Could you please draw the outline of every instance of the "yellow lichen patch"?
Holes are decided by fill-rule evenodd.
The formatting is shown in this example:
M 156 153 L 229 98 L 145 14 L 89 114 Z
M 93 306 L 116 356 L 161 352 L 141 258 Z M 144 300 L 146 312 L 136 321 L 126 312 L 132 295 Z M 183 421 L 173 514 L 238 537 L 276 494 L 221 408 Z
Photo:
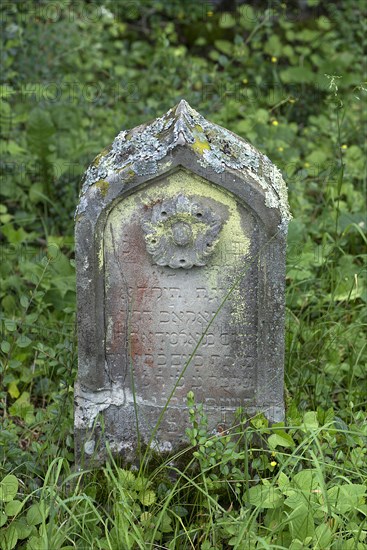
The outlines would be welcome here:
M 100 190 L 102 196 L 105 197 L 107 194 L 109 187 L 109 182 L 103 179 L 96 182 L 95 186 Z
M 106 147 L 101 153 L 97 155 L 93 161 L 92 165 L 96 167 L 98 166 L 103 157 L 105 157 L 110 151 L 110 147 Z
M 110 213 L 107 226 L 119 227 L 121 220 L 128 222 L 136 211 L 138 205 L 142 204 L 149 208 L 154 204 L 177 196 L 183 193 L 200 202 L 200 198 L 208 198 L 216 202 L 227 211 L 222 228 L 216 241 L 213 258 L 216 263 L 220 262 L 227 266 L 235 266 L 242 262 L 242 258 L 249 252 L 250 240 L 242 227 L 240 207 L 234 197 L 228 192 L 216 186 L 203 178 L 184 169 L 180 169 L 144 188 L 138 190 L 130 196 L 120 201 Z M 112 251 L 112 246 L 109 231 L 105 231 L 104 241 L 108 251 Z M 208 269 L 208 277 L 213 276 L 213 288 L 217 283 L 218 269 Z M 162 232 L 166 230 L 163 225 L 160 229 Z M 199 224 L 195 224 L 195 228 L 199 229 Z M 186 215 L 181 214 L 183 220 Z
M 193 133 L 195 137 L 195 141 L 194 142 L 191 146 L 194 150 L 196 152 L 202 156 L 205 150 L 210 150 L 210 146 L 203 131 L 203 130 L 200 125 L 196 125 L 194 128 Z
M 182 213 L 175 215 L 173 220 L 169 220 L 166 222 L 161 222 L 157 224 L 154 228 L 154 235 L 157 236 L 166 235 L 167 231 L 171 231 L 173 225 L 177 224 L 177 222 L 185 222 L 190 225 L 192 232 L 192 237 L 194 240 L 197 238 L 198 234 L 206 231 L 207 227 L 204 223 L 198 222 L 196 220 L 192 224 L 193 218 L 190 214 L 186 213 Z
M 131 181 L 136 175 L 136 172 L 131 168 L 132 164 L 133 163 L 130 163 L 125 166 L 124 167 L 117 170 L 116 169 L 116 173 L 121 174 L 124 184 Z
M 192 144 L 192 148 L 195 149 L 193 150 L 202 156 L 205 150 L 210 150 L 210 147 L 207 141 L 202 141 L 194 140 L 196 141 Z

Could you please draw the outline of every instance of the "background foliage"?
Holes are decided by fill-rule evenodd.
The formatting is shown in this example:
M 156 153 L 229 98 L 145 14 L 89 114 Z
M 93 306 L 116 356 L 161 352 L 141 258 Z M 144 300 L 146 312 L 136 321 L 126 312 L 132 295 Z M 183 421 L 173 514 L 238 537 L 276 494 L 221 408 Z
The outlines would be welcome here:
M 62 0 L 55 2 L 3 2 L 2 7 L 2 76 L 0 105 L 2 170 L 0 218 L 1 224 L 1 412 L 0 461 L 4 477 L 1 486 L 0 547 L 51 548 L 182 548 L 287 548 L 363 548 L 366 540 L 364 495 L 366 442 L 366 385 L 365 374 L 366 280 L 364 275 L 366 215 L 365 208 L 366 180 L 363 132 L 366 123 L 365 92 L 361 70 L 364 44 L 362 2 L 358 0 L 337 4 L 322 4 L 315 0 L 304 2 L 263 2 L 125 1 L 86 2 Z M 85 490 L 80 489 L 82 474 L 71 474 L 68 464 L 73 462 L 72 397 L 76 364 L 73 218 L 82 174 L 90 161 L 124 128 L 130 128 L 164 113 L 182 98 L 211 120 L 247 138 L 281 168 L 287 181 L 294 220 L 290 225 L 287 278 L 287 424 L 270 429 L 264 419 L 253 419 L 240 446 L 230 437 L 216 442 L 205 430 L 205 417 L 191 397 L 192 432 L 188 434 L 195 451 L 190 468 L 174 481 L 165 478 L 167 465 L 146 478 L 113 465 L 95 475 Z M 118 503 L 129 502 L 130 517 L 120 509 Z M 123 542 L 117 538 L 122 531 L 127 535 Z M 100 511 L 109 493 L 109 504 Z

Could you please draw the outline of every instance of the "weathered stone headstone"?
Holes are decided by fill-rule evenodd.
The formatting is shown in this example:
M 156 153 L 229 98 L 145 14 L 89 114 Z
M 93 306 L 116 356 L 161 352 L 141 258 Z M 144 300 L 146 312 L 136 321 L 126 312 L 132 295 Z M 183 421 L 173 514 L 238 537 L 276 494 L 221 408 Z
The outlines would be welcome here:
M 160 451 L 176 449 L 184 440 L 188 417 L 186 395 L 192 389 L 198 402 L 203 403 L 212 430 L 221 430 L 229 427 L 238 406 L 250 413 L 262 410 L 270 420 L 277 421 L 283 418 L 284 295 L 286 234 L 289 217 L 286 186 L 278 170 L 269 159 L 236 135 L 206 120 L 182 100 L 162 117 L 129 131 L 122 131 L 110 147 L 101 153 L 87 170 L 76 218 L 76 241 L 79 359 L 78 377 L 75 388 L 75 428 L 77 457 L 103 459 L 106 441 L 113 452 L 131 460 L 136 452 L 138 431 L 143 442 L 150 442 Z M 155 426 L 165 406 L 166 410 L 156 431 Z

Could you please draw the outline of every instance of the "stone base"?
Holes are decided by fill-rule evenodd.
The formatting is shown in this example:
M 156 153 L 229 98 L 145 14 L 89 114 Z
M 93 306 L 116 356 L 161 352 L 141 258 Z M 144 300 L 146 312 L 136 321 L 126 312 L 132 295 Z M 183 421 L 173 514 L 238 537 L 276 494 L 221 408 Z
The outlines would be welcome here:
M 136 463 L 139 457 L 139 447 L 144 450 L 148 446 L 155 452 L 163 457 L 167 455 L 174 454 L 184 447 L 190 446 L 185 429 L 191 427 L 189 420 L 189 411 L 187 406 L 177 407 L 169 405 L 164 411 L 164 407 L 148 405 L 140 402 L 138 397 L 135 406 L 132 396 L 126 394 L 122 388 L 116 388 L 94 392 L 83 391 L 77 383 L 75 389 L 75 433 L 76 465 L 81 468 L 97 466 L 105 462 L 110 450 L 111 455 L 128 463 Z M 225 407 L 204 407 L 204 412 L 208 419 L 208 434 L 219 434 L 230 430 L 236 423 L 236 409 Z M 282 404 L 269 406 L 250 406 L 246 405 L 246 417 L 254 415 L 258 412 L 263 412 L 270 422 L 278 422 L 284 420 L 284 408 Z

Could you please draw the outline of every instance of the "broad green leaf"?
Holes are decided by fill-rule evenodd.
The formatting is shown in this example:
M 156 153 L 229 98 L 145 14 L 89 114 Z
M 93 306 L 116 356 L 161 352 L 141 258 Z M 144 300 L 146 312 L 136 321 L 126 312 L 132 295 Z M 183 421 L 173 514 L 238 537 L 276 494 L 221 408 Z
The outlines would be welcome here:
M 269 118 L 269 112 L 265 109 L 257 109 L 254 116 L 255 120 L 260 123 L 265 124 L 268 122 Z
M 6 149 L 9 154 L 13 156 L 15 156 L 23 154 L 27 151 L 26 150 L 15 142 L 16 141 L 10 140 L 6 143 Z
M 36 530 L 36 527 L 27 525 L 26 517 L 23 516 L 18 518 L 14 521 L 14 525 L 15 524 L 17 529 L 18 539 L 23 540 L 29 537 L 32 532 Z
M 26 309 L 27 308 L 29 304 L 29 300 L 27 296 L 23 295 L 20 298 L 20 303 L 22 307 Z
M 47 541 L 45 541 L 43 537 L 39 536 L 32 536 L 27 543 L 27 545 L 26 550 L 51 550 L 48 546 Z
M 150 522 L 153 517 L 153 514 L 149 512 L 146 511 L 141 514 L 140 519 L 141 522 L 144 523 Z
M 285 83 L 289 83 L 293 84 L 300 83 L 310 83 L 314 81 L 315 75 L 311 69 L 306 67 L 290 67 L 283 70 L 280 73 L 281 80 Z
M 16 303 L 14 297 L 11 295 L 5 295 L 1 302 L 2 308 L 4 311 L 10 314 L 14 313 L 14 311 L 16 307 Z
M 11 319 L 5 319 L 4 321 L 5 327 L 7 331 L 12 332 L 16 330 L 17 326 L 17 322 Z
M 290 435 L 285 432 L 281 431 L 271 435 L 268 439 L 269 448 L 274 449 L 278 446 L 289 448 L 291 448 L 295 447 L 295 443 Z
M 349 511 L 353 511 L 360 504 L 364 504 L 364 497 L 367 490 L 366 486 L 358 484 L 342 484 L 344 485 L 335 486 L 329 489 L 327 492 L 328 503 L 334 508 L 335 513 L 339 513 L 343 514 Z
M 163 516 L 160 523 L 160 530 L 164 533 L 168 533 L 173 531 L 172 525 L 172 520 L 168 513 L 166 511 L 163 515 Z
M 25 348 L 29 346 L 32 342 L 32 340 L 25 335 L 23 335 L 23 334 L 19 336 L 16 341 L 16 345 L 21 348 Z
M 320 29 L 324 30 L 328 30 L 332 27 L 332 23 L 331 22 L 327 17 L 323 15 L 324 16 L 319 17 L 317 21 L 317 25 Z
M 231 28 L 235 26 L 236 22 L 236 21 L 232 14 L 228 12 L 224 12 L 220 14 L 219 25 L 220 28 L 225 29 Z
M 21 396 L 15 401 L 9 409 L 10 414 L 13 416 L 17 416 L 23 419 L 29 424 L 34 422 L 35 417 L 34 416 L 34 406 L 30 402 L 30 394 L 27 392 L 23 392 Z
M 260 429 L 261 429 L 263 434 L 264 433 L 270 433 L 270 430 L 263 430 L 264 429 L 262 428 L 267 428 L 269 424 L 269 422 L 266 417 L 262 414 L 258 414 L 253 418 L 251 419 L 251 423 L 255 428 Z
M 233 50 L 233 44 L 230 42 L 226 40 L 216 40 L 214 43 L 215 46 L 218 50 L 227 55 L 231 55 L 231 54 Z
M 314 490 L 319 487 L 319 484 L 317 476 L 317 471 L 312 469 L 306 469 L 301 471 L 294 475 L 292 485 L 304 491 L 310 491 Z
M 259 485 L 250 488 L 248 492 L 249 500 L 250 504 L 260 508 L 272 509 L 280 506 L 283 500 L 283 497 L 279 489 L 275 488 L 271 486 L 264 486 Z
M 11 359 L 9 362 L 9 368 L 14 369 L 18 369 L 22 364 L 22 362 L 15 359 Z
M 1 351 L 2 349 L 3 353 L 8 354 L 10 350 L 11 346 L 9 342 L 7 341 L 2 341 L 1 344 Z
M 16 399 L 19 397 L 20 393 L 18 388 L 16 382 L 12 381 L 8 386 L 8 392 L 11 397 Z
M 2 232 L 5 237 L 7 237 L 8 240 L 11 245 L 19 245 L 29 238 L 29 236 L 25 230 L 21 227 L 17 229 L 14 229 L 13 224 L 8 224 L 2 227 Z
M 46 199 L 47 201 L 47 198 L 44 193 L 44 187 L 41 182 L 36 182 L 30 187 L 29 194 L 29 198 L 32 203 L 42 202 L 42 200 Z
M 290 481 L 288 477 L 284 472 L 280 472 L 278 476 L 278 483 L 279 487 L 285 489 L 289 488 L 290 484 Z
M 331 529 L 327 523 L 323 523 L 323 524 L 317 526 L 315 530 L 315 539 L 317 543 L 316 549 L 317 548 L 323 549 L 325 548 L 329 548 L 332 538 L 333 534 L 331 530 Z
M 43 511 L 39 503 L 35 503 L 28 509 L 27 514 L 27 521 L 28 525 L 39 525 L 43 520 Z
M 264 46 L 264 51 L 268 54 L 272 56 L 280 56 L 282 52 L 282 47 L 281 42 L 279 38 L 276 34 L 272 34 L 268 39 Z
M 128 470 L 123 469 L 119 469 L 118 472 L 118 476 L 124 487 L 127 487 L 134 486 L 135 481 L 135 477 L 134 473 Z
M 20 501 L 16 500 L 8 501 L 5 507 L 5 513 L 9 516 L 14 516 L 18 514 L 24 504 Z
M 305 29 L 300 32 L 297 33 L 297 39 L 303 41 L 308 42 L 312 42 L 320 37 L 320 31 Z
M 247 2 L 238 7 L 238 11 L 240 15 L 240 23 L 243 28 L 249 30 L 256 26 L 258 22 L 258 16 L 253 7 Z
M 308 537 L 313 537 L 315 529 L 313 516 L 312 509 L 305 504 L 302 504 L 292 511 L 287 520 L 293 538 L 303 541 Z
M 8 518 L 4 511 L 0 511 L 0 527 L 1 527 L 7 522 Z
M 326 162 L 328 158 L 328 152 L 325 151 L 321 149 L 318 149 L 313 151 L 307 156 L 307 160 L 311 165 L 311 169 L 313 168 L 315 173 L 318 173 L 323 165 L 325 165 Z
M 309 411 L 304 414 L 303 419 L 303 424 L 307 431 L 317 429 L 319 426 L 317 418 L 317 413 L 313 411 Z
M 313 493 L 309 491 L 295 490 L 287 490 L 283 492 L 288 496 L 285 501 L 285 505 L 294 510 L 301 506 L 305 506 L 313 510 L 314 515 L 319 515 L 319 511 L 321 506 L 318 501 L 318 493 Z
M 156 499 L 156 495 L 154 491 L 150 490 L 146 491 L 144 491 L 144 492 L 140 494 L 139 499 L 142 504 L 146 506 L 150 506 L 155 503 Z
M 188 515 L 188 509 L 180 505 L 175 505 L 170 509 L 177 515 L 182 518 Z
M 313 273 L 310 269 L 298 267 L 294 267 L 294 268 L 288 270 L 287 274 L 287 278 L 290 280 L 297 282 L 302 281 L 307 281 L 312 280 L 313 274 Z
M 334 546 L 339 550 L 366 550 L 366 546 L 365 542 L 357 542 L 355 537 L 347 539 L 344 535 L 342 537 L 335 540 L 336 544 L 338 545 Z
M 13 500 L 17 493 L 18 489 L 18 481 L 15 475 L 9 474 L 0 482 L 0 501 L 9 502 Z
M 11 523 L 6 529 L 1 532 L 0 539 L 0 548 L 1 548 L 5 550 L 11 550 L 16 547 L 18 539 L 17 529 L 15 524 Z

